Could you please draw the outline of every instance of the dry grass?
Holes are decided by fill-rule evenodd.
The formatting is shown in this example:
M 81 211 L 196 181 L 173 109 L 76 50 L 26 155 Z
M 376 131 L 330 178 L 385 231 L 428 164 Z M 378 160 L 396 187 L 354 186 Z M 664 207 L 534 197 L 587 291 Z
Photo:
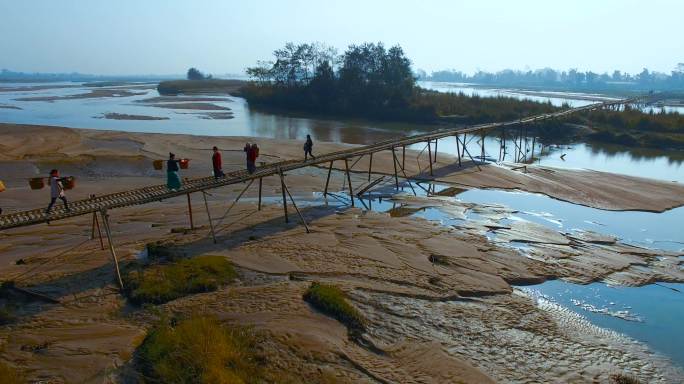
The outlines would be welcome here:
M 223 383 L 258 383 L 265 382 L 265 376 L 256 354 L 257 339 L 252 331 L 246 328 L 230 327 L 221 324 L 216 318 L 207 316 L 195 316 L 172 325 L 165 321 L 151 331 L 140 348 L 138 358 L 146 381 L 156 383 L 200 383 L 204 384 Z
M 140 304 L 147 303 L 160 304 L 189 294 L 212 291 L 223 285 L 227 284 L 234 280 L 237 275 L 231 263 L 225 258 L 221 256 L 201 256 L 189 259 L 185 259 L 167 264 L 155 264 L 146 266 L 138 265 L 133 266 L 124 276 L 127 296 L 135 303 Z
M 27 382 L 23 375 L 19 371 L 12 367 L 1 361 L 0 362 L 0 382 L 3 384 L 23 384 Z
M 344 293 L 338 287 L 314 282 L 307 290 L 303 296 L 304 300 L 308 302 L 314 307 L 322 312 L 331 316 L 343 323 L 352 331 L 356 332 L 365 330 L 365 320 L 356 308 L 349 304 Z
M 610 379 L 612 384 L 641 384 L 641 381 L 635 377 L 634 376 L 619 373 L 615 374 L 611 374 Z

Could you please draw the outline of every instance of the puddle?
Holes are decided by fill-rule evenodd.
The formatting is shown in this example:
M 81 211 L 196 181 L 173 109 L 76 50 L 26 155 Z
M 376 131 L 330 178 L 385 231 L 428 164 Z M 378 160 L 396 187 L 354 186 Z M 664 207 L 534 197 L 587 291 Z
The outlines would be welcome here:
M 684 335 L 681 322 L 684 317 L 684 284 L 660 283 L 637 287 L 628 287 L 612 286 L 602 283 L 594 283 L 586 285 L 579 285 L 559 280 L 555 280 L 536 285 L 518 288 L 537 300 L 547 300 L 567 308 L 580 315 L 599 327 L 610 329 L 647 344 L 654 350 L 668 357 L 678 366 L 684 367 Z

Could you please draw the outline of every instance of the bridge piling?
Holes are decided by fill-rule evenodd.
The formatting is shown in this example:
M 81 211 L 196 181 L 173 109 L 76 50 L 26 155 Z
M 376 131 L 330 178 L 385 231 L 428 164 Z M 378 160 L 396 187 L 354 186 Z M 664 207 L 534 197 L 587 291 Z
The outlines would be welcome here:
M 353 207 L 355 206 L 354 202 L 354 198 L 353 194 L 351 181 L 350 176 L 350 172 L 348 162 L 348 158 L 344 158 L 346 176 L 348 184 L 349 194 L 351 201 L 351 206 Z
M 258 195 L 258 211 L 261 211 L 262 201 L 262 188 L 263 178 L 261 177 L 259 178 Z
M 211 233 L 214 245 L 215 243 L 216 245 L 217 241 L 215 235 L 214 227 L 207 201 L 206 195 L 206 191 L 202 191 L 204 202 L 205 207 L 208 218 Z
M 460 145 L 459 136 L 457 133 L 455 136 L 457 148 L 457 152 L 458 164 L 460 168 L 462 166 L 461 162 Z
M 417 196 L 417 194 L 411 182 L 409 177 L 407 175 L 403 166 L 401 166 L 397 157 L 393 150 L 393 154 L 395 165 L 395 170 L 396 168 L 396 164 L 398 164 L 406 180 L 414 194 L 414 196 Z
M 397 164 L 395 160 L 393 163 L 394 169 L 396 190 L 398 191 L 399 189 L 399 183 L 398 179 Z M 396 158 L 395 151 L 395 147 L 392 147 L 391 150 L 392 150 L 393 158 Z
M 281 169 L 279 168 L 278 167 L 278 172 L 281 182 L 281 188 L 283 205 L 285 220 L 286 223 L 289 223 L 289 219 L 288 215 L 287 206 L 286 196 L 285 185 L 284 177 Z
M 284 181 L 284 177 L 282 173 L 282 171 L 280 174 L 282 186 L 284 190 L 287 194 L 288 195 L 293 206 L 301 221 L 305 228 L 306 232 L 306 233 L 310 233 L 309 227 L 308 226 L 303 216 L 299 210 L 291 194 Z
M 190 193 L 187 193 L 188 212 L 190 224 L 191 231 L 195 229 L 194 225 L 192 207 Z
M 109 249 L 114 263 L 116 275 L 121 292 L 124 290 L 124 285 L 121 276 L 119 267 L 118 260 L 112 240 L 112 236 L 107 212 L 104 208 L 101 212 L 101 215 L 103 219 L 103 223 L 107 238 L 108 238 Z
M 91 240 L 95 240 L 95 231 L 97 228 L 101 250 L 105 250 L 101 231 L 98 218 L 97 217 L 97 213 L 93 211 L 93 219 L 91 235 Z
M 438 145 L 438 138 L 436 138 L 435 141 L 434 158 L 434 163 L 438 162 L 437 161 Z
M 465 156 L 466 137 L 467 133 L 464 133 L 463 135 L 463 139 L 462 143 L 463 143 L 462 151 L 460 156 L 463 157 Z
M 433 174 L 432 159 L 432 153 L 431 140 L 428 139 L 427 148 L 428 146 L 429 168 L 430 176 L 434 175 Z M 396 173 L 396 163 L 395 165 L 395 175 Z M 397 182 L 397 190 L 398 188 L 398 180 Z M 393 154 L 394 152 L 394 147 L 393 149 Z
M 371 179 L 372 165 L 373 157 L 373 153 L 370 153 L 369 158 L 369 162 L 368 177 L 368 181 L 370 184 Z
M 327 176 L 326 182 L 324 190 L 324 195 L 325 197 L 328 193 L 328 188 L 332 170 L 334 160 L 331 160 L 330 163 Z M 370 169 L 369 172 L 370 174 Z
M 405 159 L 406 151 L 406 147 L 404 144 L 402 147 L 402 168 L 405 168 Z
M 484 130 L 483 133 L 481 135 L 481 161 L 484 162 L 485 160 L 485 140 L 486 134 L 485 136 Z

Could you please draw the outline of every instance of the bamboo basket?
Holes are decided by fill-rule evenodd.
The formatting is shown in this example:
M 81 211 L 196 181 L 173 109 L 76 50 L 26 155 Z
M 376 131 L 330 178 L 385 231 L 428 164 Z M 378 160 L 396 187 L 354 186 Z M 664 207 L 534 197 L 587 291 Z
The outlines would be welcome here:
M 45 184 L 44 178 L 40 177 L 41 178 L 33 178 L 29 179 L 29 184 L 32 190 L 38 190 L 44 188 Z
M 75 177 L 71 176 L 70 176 L 63 179 L 63 186 L 65 190 L 70 190 L 74 188 L 75 188 Z
M 163 160 L 154 160 L 153 162 L 153 166 L 155 170 L 162 170 L 163 168 Z

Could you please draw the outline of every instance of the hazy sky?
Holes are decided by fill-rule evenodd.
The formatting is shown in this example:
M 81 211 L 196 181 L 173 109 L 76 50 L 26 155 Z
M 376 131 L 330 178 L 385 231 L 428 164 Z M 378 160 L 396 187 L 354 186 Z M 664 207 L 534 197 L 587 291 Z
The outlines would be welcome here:
M 239 73 L 259 59 L 270 59 L 272 51 L 289 41 L 300 42 L 320 41 L 344 49 L 348 44 L 368 41 L 402 45 L 415 67 L 429 71 L 454 67 L 462 71 L 539 68 L 544 67 L 589 69 L 601 72 L 616 69 L 637 73 L 642 67 L 669 72 L 679 62 L 684 62 L 684 0 L 575 0 L 423 1 L 381 0 L 242 0 L 238 1 L 162 0 L 43 0 L 0 0 L 0 67 L 22 71 L 95 73 L 100 74 L 181 74 L 192 65 L 210 73 Z

